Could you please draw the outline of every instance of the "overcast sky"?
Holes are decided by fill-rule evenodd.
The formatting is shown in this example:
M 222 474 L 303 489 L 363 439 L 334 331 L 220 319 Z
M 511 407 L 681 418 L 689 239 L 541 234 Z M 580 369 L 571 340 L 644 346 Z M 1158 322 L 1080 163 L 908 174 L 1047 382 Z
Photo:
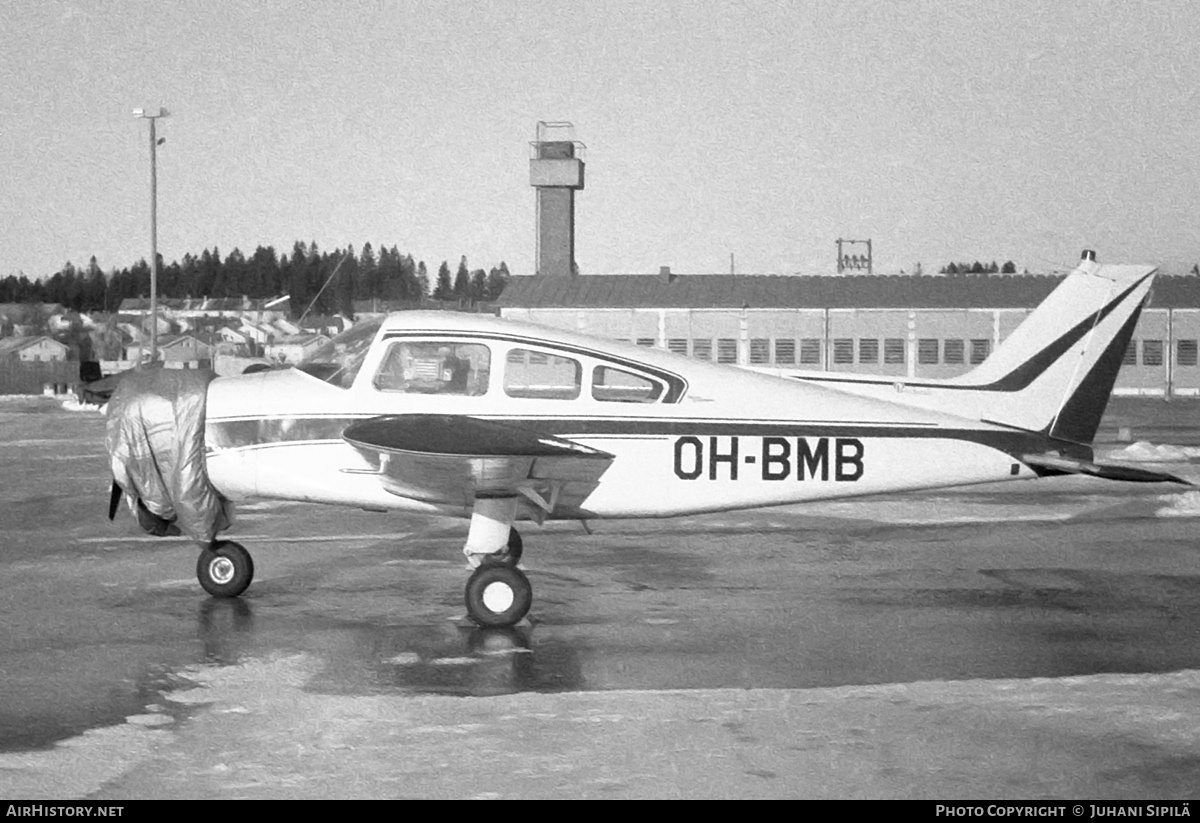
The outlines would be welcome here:
M 576 195 L 577 259 L 584 273 L 726 272 L 733 252 L 739 273 L 822 273 L 833 269 L 836 238 L 873 238 L 877 270 L 934 270 L 950 260 L 1012 261 L 1034 272 L 1071 264 L 1087 246 L 1104 262 L 1155 263 L 1181 273 L 1199 260 L 1200 12 L 1186 0 L 1159 2 L 857 2 L 508 2 L 119 2 L 5 1 L 0 21 L 0 274 L 43 276 L 95 254 L 105 271 L 149 256 L 149 125 L 132 117 L 134 107 L 170 109 L 159 130 L 159 252 L 168 262 L 210 247 L 249 253 L 260 243 L 288 253 L 294 239 L 315 240 L 321 248 L 393 244 L 434 266 L 465 254 L 472 268 L 507 263 L 515 274 L 533 273 L 535 191 L 529 187 L 528 158 L 537 120 L 571 120 L 587 149 L 586 189 Z

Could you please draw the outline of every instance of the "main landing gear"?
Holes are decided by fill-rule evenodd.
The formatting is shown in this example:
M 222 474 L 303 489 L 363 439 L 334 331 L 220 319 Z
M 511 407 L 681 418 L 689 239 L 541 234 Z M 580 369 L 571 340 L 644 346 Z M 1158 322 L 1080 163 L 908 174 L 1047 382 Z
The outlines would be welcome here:
M 202 550 L 197 561 L 197 576 L 200 584 L 211 596 L 229 598 L 238 596 L 249 586 L 253 578 L 254 566 L 249 552 L 241 545 L 232 541 L 214 541 L 211 546 Z
M 465 603 L 469 617 L 480 625 L 489 628 L 502 628 L 514 626 L 528 613 L 532 600 L 532 589 L 527 577 L 517 566 L 523 547 L 520 535 L 515 528 L 511 528 L 506 546 L 498 552 L 478 556 L 480 564 L 470 576 L 465 589 Z

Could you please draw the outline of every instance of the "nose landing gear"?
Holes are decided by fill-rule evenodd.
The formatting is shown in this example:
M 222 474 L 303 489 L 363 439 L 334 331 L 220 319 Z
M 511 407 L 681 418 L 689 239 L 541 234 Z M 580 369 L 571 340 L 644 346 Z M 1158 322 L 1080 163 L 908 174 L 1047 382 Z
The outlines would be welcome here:
M 248 551 L 241 545 L 232 541 L 215 541 L 211 546 L 201 551 L 197 563 L 197 577 L 202 588 L 214 597 L 235 597 L 241 594 L 251 583 L 254 573 L 253 561 Z

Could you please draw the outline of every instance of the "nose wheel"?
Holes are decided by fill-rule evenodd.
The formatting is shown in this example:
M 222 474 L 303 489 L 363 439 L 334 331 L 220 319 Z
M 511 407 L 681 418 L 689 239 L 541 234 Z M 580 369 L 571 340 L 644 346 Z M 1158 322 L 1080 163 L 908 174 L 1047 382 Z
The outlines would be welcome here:
M 211 547 L 202 550 L 197 562 L 197 577 L 202 588 L 214 597 L 235 597 L 243 593 L 253 580 L 254 568 L 252 558 L 244 547 L 234 541 L 215 541 Z
M 532 588 L 525 574 L 515 567 L 492 561 L 486 561 L 469 577 L 465 591 L 465 603 L 469 616 L 479 625 L 490 628 L 501 628 L 513 626 L 527 614 L 532 601 Z

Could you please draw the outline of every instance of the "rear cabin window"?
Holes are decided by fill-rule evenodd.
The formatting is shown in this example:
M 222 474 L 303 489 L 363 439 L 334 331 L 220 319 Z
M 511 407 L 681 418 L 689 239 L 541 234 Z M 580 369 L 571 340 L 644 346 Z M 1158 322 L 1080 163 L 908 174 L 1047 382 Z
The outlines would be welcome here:
M 374 382 L 375 387 L 382 391 L 424 394 L 442 394 L 472 396 L 483 395 L 487 392 L 490 368 L 490 351 L 485 345 L 440 342 L 436 341 L 400 341 L 392 344 L 386 354 Z
M 506 358 L 504 380 L 504 391 L 509 397 L 537 399 L 574 399 L 580 396 L 582 380 L 582 367 L 579 361 L 558 355 L 518 348 L 510 350 Z
M 597 366 L 593 369 L 592 380 L 592 397 L 596 400 L 610 402 L 641 403 L 652 403 L 657 401 L 663 392 L 662 384 L 643 376 L 607 366 Z

